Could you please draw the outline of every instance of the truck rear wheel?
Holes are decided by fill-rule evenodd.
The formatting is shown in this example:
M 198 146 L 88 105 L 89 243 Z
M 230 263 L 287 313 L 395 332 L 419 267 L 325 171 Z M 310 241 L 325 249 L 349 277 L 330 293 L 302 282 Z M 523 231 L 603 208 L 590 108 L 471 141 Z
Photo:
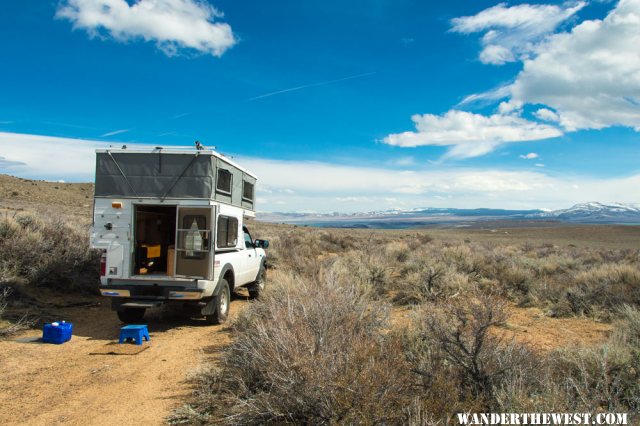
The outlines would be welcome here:
M 205 316 L 207 323 L 215 325 L 224 323 L 228 317 L 230 301 L 231 301 L 230 290 L 228 282 L 223 277 L 220 284 L 221 287 L 218 295 L 213 298 L 211 302 L 214 306 L 214 313 Z
M 255 299 L 259 298 L 261 293 L 264 291 L 266 284 L 266 269 L 263 263 L 260 268 L 256 281 L 248 287 L 249 299 Z
M 146 309 L 144 308 L 125 308 L 125 309 L 117 311 L 118 318 L 125 323 L 138 323 L 142 321 L 144 317 Z

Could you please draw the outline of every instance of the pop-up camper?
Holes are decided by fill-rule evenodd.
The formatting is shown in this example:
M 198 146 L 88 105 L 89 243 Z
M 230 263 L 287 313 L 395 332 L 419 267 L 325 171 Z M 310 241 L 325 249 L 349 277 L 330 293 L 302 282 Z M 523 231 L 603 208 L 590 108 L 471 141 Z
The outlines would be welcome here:
M 114 149 L 97 150 L 93 223 L 91 234 L 91 247 L 102 250 L 100 290 L 103 296 L 112 297 L 112 306 L 123 322 L 139 322 L 143 317 L 146 309 L 164 303 L 178 303 L 194 315 L 204 315 L 210 323 L 220 323 L 227 318 L 231 291 L 246 285 L 251 297 L 257 297 L 265 284 L 267 240 L 253 240 L 244 223 L 245 218 L 255 217 L 255 194 L 256 176 L 217 152 L 199 147 L 195 150 L 176 150 L 157 148 L 150 150 Z

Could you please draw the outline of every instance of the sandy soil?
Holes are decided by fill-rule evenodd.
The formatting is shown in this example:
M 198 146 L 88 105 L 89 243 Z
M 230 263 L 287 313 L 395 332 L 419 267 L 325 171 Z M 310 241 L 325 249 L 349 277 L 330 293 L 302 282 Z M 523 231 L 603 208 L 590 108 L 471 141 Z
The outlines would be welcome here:
M 106 302 L 99 306 L 68 308 L 58 311 L 62 319 L 74 322 L 74 335 L 71 341 L 61 345 L 43 344 L 37 340 L 42 332 L 29 331 L 9 341 L 0 341 L 0 424 L 58 425 L 111 424 L 124 425 L 143 424 L 147 425 L 162 424 L 172 409 L 186 402 L 191 390 L 188 380 L 189 376 L 203 361 L 216 359 L 221 348 L 230 341 L 229 330 L 222 326 L 209 326 L 198 320 L 164 319 L 149 320 L 150 348 L 135 355 L 90 355 L 104 350 L 106 345 L 117 340 L 121 324 Z M 238 299 L 231 304 L 231 318 L 247 305 L 246 301 Z
M 514 336 L 517 341 L 527 344 L 537 350 L 548 351 L 562 347 L 595 347 L 605 342 L 614 327 L 610 324 L 598 322 L 585 318 L 574 317 L 564 318 L 551 318 L 545 315 L 541 309 L 535 308 L 512 308 L 509 312 L 509 316 L 505 327 L 501 329 L 507 337 Z
M 536 350 L 549 351 L 563 347 L 593 347 L 605 342 L 613 328 L 611 324 L 601 323 L 585 318 L 553 318 L 546 316 L 542 310 L 537 308 L 527 308 L 509 307 L 507 323 L 504 327 L 496 328 L 494 332 L 499 333 L 508 339 L 514 338 L 518 342 L 526 344 Z M 411 323 L 412 308 L 393 308 L 391 312 L 391 324 L 395 327 L 407 326 Z

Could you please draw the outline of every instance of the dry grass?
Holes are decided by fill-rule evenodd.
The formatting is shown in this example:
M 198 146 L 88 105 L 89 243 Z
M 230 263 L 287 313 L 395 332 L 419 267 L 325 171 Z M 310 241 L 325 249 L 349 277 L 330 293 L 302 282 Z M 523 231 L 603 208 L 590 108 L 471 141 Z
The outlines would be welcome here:
M 0 174 L 0 211 L 4 210 L 12 212 L 19 211 L 35 211 L 43 215 L 60 215 L 71 216 L 82 221 L 90 220 L 93 192 L 93 183 L 62 183 L 18 178 L 11 176 Z

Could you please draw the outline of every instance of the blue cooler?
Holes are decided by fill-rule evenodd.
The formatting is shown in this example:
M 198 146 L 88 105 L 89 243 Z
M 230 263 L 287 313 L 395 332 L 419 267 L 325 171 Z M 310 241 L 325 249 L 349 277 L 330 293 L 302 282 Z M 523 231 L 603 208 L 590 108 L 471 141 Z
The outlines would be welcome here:
M 45 324 L 43 330 L 43 336 L 42 341 L 45 343 L 61 344 L 66 342 L 70 340 L 72 335 L 72 324 L 63 321 L 59 323 L 55 322 L 49 324 Z

